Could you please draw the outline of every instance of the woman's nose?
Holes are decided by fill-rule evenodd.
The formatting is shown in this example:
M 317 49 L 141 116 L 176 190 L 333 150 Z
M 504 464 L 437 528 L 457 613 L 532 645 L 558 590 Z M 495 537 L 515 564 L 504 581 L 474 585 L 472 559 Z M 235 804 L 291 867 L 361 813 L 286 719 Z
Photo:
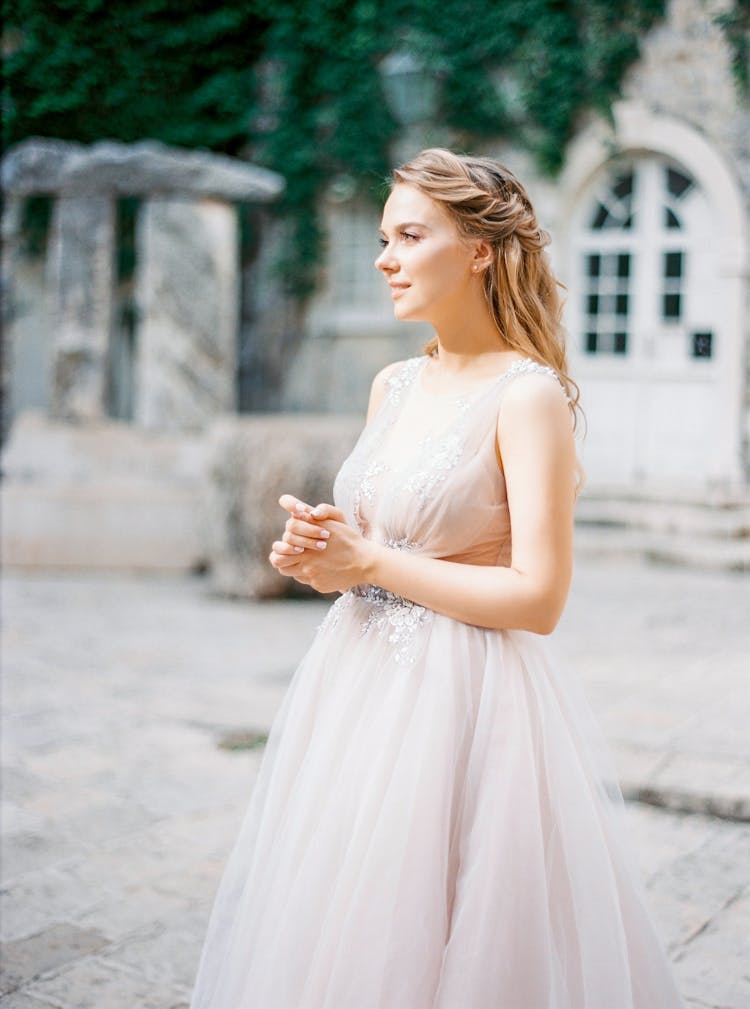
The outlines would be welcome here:
M 376 269 L 385 272 L 394 268 L 393 257 L 390 251 L 390 246 L 384 246 L 374 263 Z

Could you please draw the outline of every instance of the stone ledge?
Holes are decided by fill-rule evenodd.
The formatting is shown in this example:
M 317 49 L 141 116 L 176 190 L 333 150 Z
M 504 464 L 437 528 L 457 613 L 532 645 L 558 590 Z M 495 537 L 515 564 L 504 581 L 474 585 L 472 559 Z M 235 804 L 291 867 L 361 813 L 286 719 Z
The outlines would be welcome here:
M 145 430 L 113 420 L 76 425 L 55 421 L 30 411 L 17 417 L 3 452 L 2 525 L 0 529 L 3 563 L 11 567 L 185 571 L 202 567 L 205 562 L 205 514 L 202 507 L 205 478 L 204 445 L 201 438 Z
M 2 159 L 2 188 L 7 195 L 26 196 L 39 193 L 63 196 L 178 195 L 186 197 L 211 197 L 232 201 L 270 202 L 280 196 L 285 186 L 284 178 L 276 173 L 234 158 L 209 152 L 171 147 L 156 141 L 145 141 L 132 144 L 104 141 L 88 146 L 72 142 L 45 138 L 30 138 L 12 147 Z
M 3 524 L 0 536 L 3 564 L 17 568 L 68 568 L 72 569 L 189 571 L 202 568 L 205 563 L 203 528 L 198 489 L 183 488 L 165 483 L 120 480 L 98 481 L 91 485 L 40 482 L 32 485 L 6 485 L 2 491 Z
M 624 798 L 677 812 L 698 813 L 728 820 L 750 822 L 750 764 L 741 758 L 706 756 L 690 753 L 656 750 L 624 743 L 614 743 L 613 750 L 621 788 Z
M 577 521 L 575 533 L 576 550 L 580 555 L 597 556 L 635 556 L 661 563 L 687 566 L 704 570 L 750 572 L 750 538 L 737 538 L 681 533 L 624 527 L 618 524 L 610 526 Z

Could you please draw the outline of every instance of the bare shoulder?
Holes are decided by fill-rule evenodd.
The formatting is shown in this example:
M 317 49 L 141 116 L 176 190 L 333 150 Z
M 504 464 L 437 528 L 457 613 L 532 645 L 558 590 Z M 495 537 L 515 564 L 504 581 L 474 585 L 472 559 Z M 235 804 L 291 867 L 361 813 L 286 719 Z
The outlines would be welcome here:
M 556 375 L 550 370 L 535 370 L 516 376 L 504 390 L 497 418 L 497 445 L 499 454 L 507 460 L 511 455 L 533 456 L 538 458 L 551 452 L 560 458 L 572 458 L 575 451 L 572 418 L 567 395 Z
M 568 397 L 560 381 L 551 369 L 541 368 L 516 375 L 508 384 L 503 391 L 499 412 L 505 422 L 516 418 L 520 420 L 528 421 L 534 417 L 554 419 L 565 418 L 570 422 L 570 413 Z

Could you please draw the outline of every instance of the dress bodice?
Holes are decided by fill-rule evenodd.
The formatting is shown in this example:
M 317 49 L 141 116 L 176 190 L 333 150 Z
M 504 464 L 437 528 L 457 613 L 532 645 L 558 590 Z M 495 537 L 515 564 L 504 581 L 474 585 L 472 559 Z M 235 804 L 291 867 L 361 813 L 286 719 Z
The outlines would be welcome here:
M 365 536 L 397 549 L 406 549 L 434 557 L 476 564 L 509 565 L 511 550 L 511 526 L 504 477 L 496 456 L 497 416 L 503 392 L 514 378 L 534 371 L 560 381 L 553 370 L 530 359 L 517 360 L 505 372 L 468 395 L 440 394 L 427 390 L 422 380 L 427 355 L 403 361 L 388 374 L 386 395 L 339 472 L 334 487 L 334 501 Z

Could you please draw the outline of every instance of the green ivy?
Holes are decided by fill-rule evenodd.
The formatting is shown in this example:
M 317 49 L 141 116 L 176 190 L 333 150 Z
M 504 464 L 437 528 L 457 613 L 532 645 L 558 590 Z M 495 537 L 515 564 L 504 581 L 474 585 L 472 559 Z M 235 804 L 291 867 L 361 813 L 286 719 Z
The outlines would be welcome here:
M 553 174 L 562 164 L 565 147 L 584 112 L 592 107 L 608 115 L 626 70 L 638 56 L 640 38 L 664 12 L 664 0 L 453 0 L 299 0 L 268 4 L 255 0 L 7 0 L 5 5 L 3 118 L 5 143 L 40 134 L 89 142 L 104 137 L 130 141 L 148 136 L 185 147 L 202 147 L 248 157 L 284 174 L 288 190 L 278 208 L 288 219 L 288 242 L 283 267 L 289 290 L 302 298 L 314 288 L 323 239 L 319 209 L 326 186 L 340 174 L 355 182 L 363 194 L 379 199 L 398 128 L 385 99 L 380 64 L 386 55 L 406 47 L 415 53 L 439 83 L 438 121 L 461 147 L 472 147 L 484 137 L 510 135 L 532 152 L 540 169 Z M 737 10 L 745 10 L 748 0 L 738 0 Z
M 3 140 L 5 144 L 36 135 L 88 142 L 109 138 L 130 142 L 148 137 L 187 147 L 202 147 L 237 154 L 248 141 L 249 112 L 253 101 L 253 65 L 260 56 L 267 20 L 254 5 L 240 2 L 214 4 L 209 0 L 18 0 L 5 0 L 3 7 Z
M 733 70 L 738 83 L 746 96 L 750 88 L 750 0 L 735 0 L 731 9 L 717 16 L 716 21 L 723 30 L 732 50 L 733 64 Z
M 468 148 L 481 137 L 511 134 L 532 152 L 541 170 L 553 173 L 561 167 L 565 147 L 583 110 L 594 107 L 608 115 L 626 69 L 638 57 L 640 37 L 664 11 L 664 0 L 561 2 L 557 0 L 439 0 L 299 0 L 273 7 L 263 58 L 276 74 L 265 130 L 256 128 L 253 149 L 256 159 L 286 175 L 288 187 L 282 209 L 291 214 L 293 228 L 285 265 L 293 290 L 302 296 L 313 288 L 322 235 L 317 208 L 325 185 L 340 172 L 355 176 L 365 194 L 379 194 L 388 166 L 388 150 L 398 128 L 386 104 L 379 64 L 392 51 L 410 47 L 439 82 L 439 122 L 450 129 L 458 144 Z

